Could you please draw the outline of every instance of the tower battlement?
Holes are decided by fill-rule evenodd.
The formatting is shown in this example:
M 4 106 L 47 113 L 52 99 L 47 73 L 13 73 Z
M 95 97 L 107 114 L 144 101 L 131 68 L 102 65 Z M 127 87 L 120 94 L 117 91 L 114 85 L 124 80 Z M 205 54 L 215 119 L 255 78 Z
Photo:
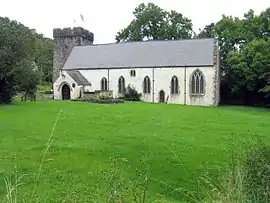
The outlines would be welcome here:
M 63 67 L 67 59 L 73 48 L 73 47 L 78 46 L 86 46 L 93 45 L 94 38 L 94 34 L 91 32 L 81 27 L 75 27 L 73 28 L 57 28 L 53 29 L 54 45 L 54 53 L 53 74 L 53 82 L 55 82 L 60 75 L 60 71 Z
M 91 32 L 81 27 L 75 27 L 73 28 L 66 28 L 60 29 L 62 28 L 57 28 L 53 29 L 53 37 L 56 38 L 60 38 L 77 37 L 81 37 L 88 40 L 93 42 L 94 40 L 94 34 Z

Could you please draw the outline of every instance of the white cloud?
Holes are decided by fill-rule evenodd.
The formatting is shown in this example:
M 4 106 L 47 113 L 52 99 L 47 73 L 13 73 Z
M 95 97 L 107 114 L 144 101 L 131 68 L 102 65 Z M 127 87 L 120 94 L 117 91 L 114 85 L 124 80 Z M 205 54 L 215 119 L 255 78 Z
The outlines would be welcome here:
M 251 9 L 255 10 L 256 13 L 260 12 L 270 6 L 269 0 L 228 0 L 224 1 L 212 0 L 190 0 L 186 1 L 180 0 L 153 0 L 151 1 L 135 0 L 66 0 L 9 0 L 2 0 L 0 8 L 0 16 L 5 16 L 11 19 L 19 21 L 29 27 L 34 28 L 39 32 L 48 37 L 52 37 L 52 30 L 56 27 L 65 27 L 74 26 L 74 19 L 80 19 L 80 13 L 82 13 L 86 22 L 78 24 L 79 20 L 76 21 L 76 25 L 82 25 L 87 29 L 91 30 L 95 35 L 95 43 L 105 43 L 114 42 L 115 35 L 118 31 L 126 26 L 133 18 L 132 12 L 137 5 L 143 2 L 146 3 L 151 2 L 155 3 L 161 7 L 169 10 L 173 9 L 192 19 L 195 29 L 202 28 L 208 23 L 215 22 L 221 18 L 222 14 L 237 16 L 242 17 L 244 13 Z

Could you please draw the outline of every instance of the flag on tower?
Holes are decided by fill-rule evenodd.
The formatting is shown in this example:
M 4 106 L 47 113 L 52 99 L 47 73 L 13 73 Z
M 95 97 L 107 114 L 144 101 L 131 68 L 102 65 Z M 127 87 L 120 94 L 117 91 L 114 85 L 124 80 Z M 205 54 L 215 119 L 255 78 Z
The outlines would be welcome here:
M 81 19 L 84 23 L 84 18 L 82 14 L 80 14 Z

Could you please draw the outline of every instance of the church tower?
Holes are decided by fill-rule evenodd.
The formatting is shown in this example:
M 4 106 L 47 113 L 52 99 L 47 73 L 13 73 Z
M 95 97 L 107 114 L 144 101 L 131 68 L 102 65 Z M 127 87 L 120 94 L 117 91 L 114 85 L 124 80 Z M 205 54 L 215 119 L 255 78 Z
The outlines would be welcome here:
M 94 40 L 94 34 L 91 32 L 82 28 L 83 27 L 75 27 L 73 28 L 63 28 L 65 29 L 56 28 L 53 30 L 54 44 L 53 75 L 53 83 L 55 82 L 60 75 L 60 71 L 63 67 L 70 53 L 75 46 L 85 46 L 92 45 Z

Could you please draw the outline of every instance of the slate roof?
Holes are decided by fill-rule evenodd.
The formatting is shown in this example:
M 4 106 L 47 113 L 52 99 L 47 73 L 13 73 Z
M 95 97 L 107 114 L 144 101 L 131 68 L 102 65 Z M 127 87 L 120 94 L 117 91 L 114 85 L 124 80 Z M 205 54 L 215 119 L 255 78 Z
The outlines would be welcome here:
M 69 70 L 67 72 L 75 82 L 79 85 L 90 85 L 90 84 L 86 78 L 78 71 L 72 70 L 73 71 Z
M 64 69 L 89 69 L 112 68 L 123 68 L 132 67 L 136 68 L 143 67 L 164 67 L 177 66 L 181 67 L 188 66 L 213 66 L 213 59 L 215 39 L 210 38 L 208 39 L 175 40 L 132 42 L 86 46 L 77 46 L 73 48 L 63 68 Z

